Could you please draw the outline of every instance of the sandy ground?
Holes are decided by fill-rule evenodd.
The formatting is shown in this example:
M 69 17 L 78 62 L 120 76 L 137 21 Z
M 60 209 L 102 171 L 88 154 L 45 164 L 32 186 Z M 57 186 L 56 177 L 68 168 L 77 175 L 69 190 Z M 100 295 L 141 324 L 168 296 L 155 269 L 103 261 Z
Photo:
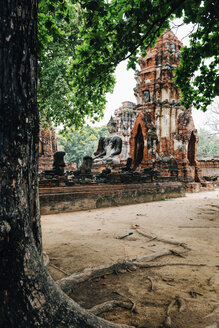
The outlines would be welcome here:
M 171 328 L 200 328 L 208 326 L 213 328 L 212 324 L 219 321 L 219 189 L 215 191 L 189 194 L 185 197 L 163 201 L 118 207 L 44 216 L 42 218 L 43 241 L 44 251 L 49 255 L 50 263 L 56 266 L 68 274 L 78 272 L 90 266 L 106 265 L 117 260 L 150 254 L 167 249 L 176 249 L 179 253 L 182 249 L 155 239 L 151 240 L 137 233 L 133 227 L 155 236 L 187 244 L 192 249 L 182 258 L 170 255 L 155 261 L 164 262 L 166 266 L 159 268 L 142 269 L 117 275 L 115 274 L 81 284 L 76 287 L 70 296 L 86 309 L 105 301 L 115 299 L 131 299 L 136 305 L 138 312 L 137 314 L 125 309 L 117 308 L 100 316 L 119 323 L 125 323 L 139 327 L 152 328 L 165 327 L 163 323 L 165 319 L 168 306 L 177 295 L 186 301 L 186 308 L 181 314 L 175 305 L 171 311 Z M 49 265 L 48 269 L 55 280 L 65 277 L 66 275 L 53 267 Z M 206 264 L 202 267 L 182 265 L 169 266 L 171 262 L 198 264 Z M 118 238 L 133 231 L 133 235 L 123 239 Z M 152 279 L 153 288 L 151 292 L 148 277 Z

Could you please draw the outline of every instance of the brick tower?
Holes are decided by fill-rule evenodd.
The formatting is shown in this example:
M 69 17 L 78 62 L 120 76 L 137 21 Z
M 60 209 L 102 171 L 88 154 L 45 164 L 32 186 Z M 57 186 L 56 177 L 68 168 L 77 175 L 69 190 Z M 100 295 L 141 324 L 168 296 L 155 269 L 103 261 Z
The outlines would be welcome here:
M 196 158 L 198 137 L 193 121 L 191 113 L 191 109 L 187 110 L 180 104 L 180 91 L 173 81 L 174 71 L 180 64 L 180 50 L 182 44 L 172 31 L 165 31 L 158 40 L 154 48 L 147 50 L 147 56 L 144 58 L 140 58 L 140 71 L 136 71 L 136 76 L 137 84 L 134 90 L 137 101 L 137 115 L 134 127 L 131 133 L 130 142 L 130 155 L 133 160 L 133 168 L 142 170 L 147 167 L 158 168 L 163 176 L 168 176 L 177 175 L 177 179 L 184 181 L 200 181 L 198 163 Z

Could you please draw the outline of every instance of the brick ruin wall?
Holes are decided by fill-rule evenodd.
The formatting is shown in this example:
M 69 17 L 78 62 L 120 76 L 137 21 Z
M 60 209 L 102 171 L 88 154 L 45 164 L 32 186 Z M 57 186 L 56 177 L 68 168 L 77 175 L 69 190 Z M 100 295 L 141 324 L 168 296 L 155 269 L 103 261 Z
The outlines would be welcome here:
M 42 124 L 41 124 L 40 128 L 39 143 L 39 173 L 40 173 L 45 170 L 52 170 L 53 166 L 54 159 L 54 155 L 57 151 L 58 150 L 57 143 L 56 133 L 54 129 L 48 128 L 44 128 Z M 77 168 L 76 163 L 70 163 L 66 162 L 65 165 L 65 171 L 73 171 L 77 170 Z
M 39 172 L 41 172 L 45 170 L 51 170 L 53 166 L 53 157 L 55 152 L 57 152 L 57 141 L 56 134 L 55 130 L 48 128 L 44 128 L 42 124 L 40 127 L 39 144 Z
M 212 179 L 215 181 L 213 182 L 219 185 L 219 159 L 214 159 L 214 158 L 212 159 L 199 159 L 199 162 L 200 168 L 202 171 L 203 177 L 209 178 L 209 180 Z
M 116 183 L 118 184 L 107 183 L 79 185 L 72 185 L 63 178 L 57 180 L 53 180 L 53 186 L 48 187 L 48 185 L 40 188 L 40 202 L 41 214 L 45 215 L 54 213 L 69 212 L 83 210 L 88 210 L 98 208 L 113 206 L 117 206 L 163 200 L 175 197 L 181 197 L 185 195 L 185 187 L 179 182 L 141 183 L 132 183 L 128 184 L 124 183 Z

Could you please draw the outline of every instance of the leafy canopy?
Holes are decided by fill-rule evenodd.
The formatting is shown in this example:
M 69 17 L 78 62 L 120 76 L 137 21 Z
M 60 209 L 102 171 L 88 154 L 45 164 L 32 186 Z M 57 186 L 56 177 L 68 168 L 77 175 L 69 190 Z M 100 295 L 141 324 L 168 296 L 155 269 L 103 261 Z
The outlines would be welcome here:
M 218 22 L 219 0 L 119 0 L 61 0 L 40 0 L 39 7 L 39 85 L 38 92 L 40 110 L 57 125 L 61 123 L 69 127 L 73 125 L 77 128 L 85 124 L 85 118 L 92 117 L 95 121 L 102 115 L 106 102 L 105 94 L 112 91 L 115 83 L 114 73 L 117 65 L 125 59 L 129 59 L 128 67 L 134 68 L 140 56 L 145 56 L 147 47 L 152 47 L 161 33 L 170 27 L 170 22 L 175 18 L 182 17 L 185 24 L 194 23 L 194 31 L 190 36 L 190 47 L 184 47 L 182 51 L 182 64 L 176 73 L 176 81 L 182 92 L 182 101 L 187 108 L 192 105 L 205 110 L 215 96 L 219 95 L 218 76 L 218 60 L 219 41 Z M 209 63 L 205 62 L 206 57 L 210 59 Z M 198 71 L 198 75 L 194 77 Z
M 199 2 L 199 7 L 196 3 L 200 1 L 192 1 L 184 6 L 184 23 L 193 23 L 195 31 L 190 36 L 190 47 L 184 47 L 182 52 L 181 65 L 177 70 L 176 83 L 180 87 L 182 94 L 182 101 L 187 108 L 192 105 L 196 108 L 205 111 L 207 110 L 207 106 L 211 104 L 214 98 L 219 95 L 219 13 L 219 0 L 214 0 L 212 1 L 207 0 Z

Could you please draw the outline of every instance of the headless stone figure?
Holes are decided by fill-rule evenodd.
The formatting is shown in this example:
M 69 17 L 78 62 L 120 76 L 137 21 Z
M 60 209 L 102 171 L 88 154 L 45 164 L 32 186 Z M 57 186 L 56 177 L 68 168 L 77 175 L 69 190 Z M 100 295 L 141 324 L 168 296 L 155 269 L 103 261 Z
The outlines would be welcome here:
M 111 118 L 107 125 L 108 131 L 109 132 L 104 142 L 104 148 L 103 152 L 98 155 L 94 157 L 93 164 L 120 164 L 120 160 L 118 156 L 121 153 L 122 149 L 122 140 L 120 136 L 116 134 L 116 125 L 111 116 Z
M 44 170 L 43 173 L 47 175 L 60 175 L 60 176 L 64 175 L 64 171 L 65 165 L 64 158 L 65 152 L 61 151 L 59 151 L 54 154 L 53 170 Z

